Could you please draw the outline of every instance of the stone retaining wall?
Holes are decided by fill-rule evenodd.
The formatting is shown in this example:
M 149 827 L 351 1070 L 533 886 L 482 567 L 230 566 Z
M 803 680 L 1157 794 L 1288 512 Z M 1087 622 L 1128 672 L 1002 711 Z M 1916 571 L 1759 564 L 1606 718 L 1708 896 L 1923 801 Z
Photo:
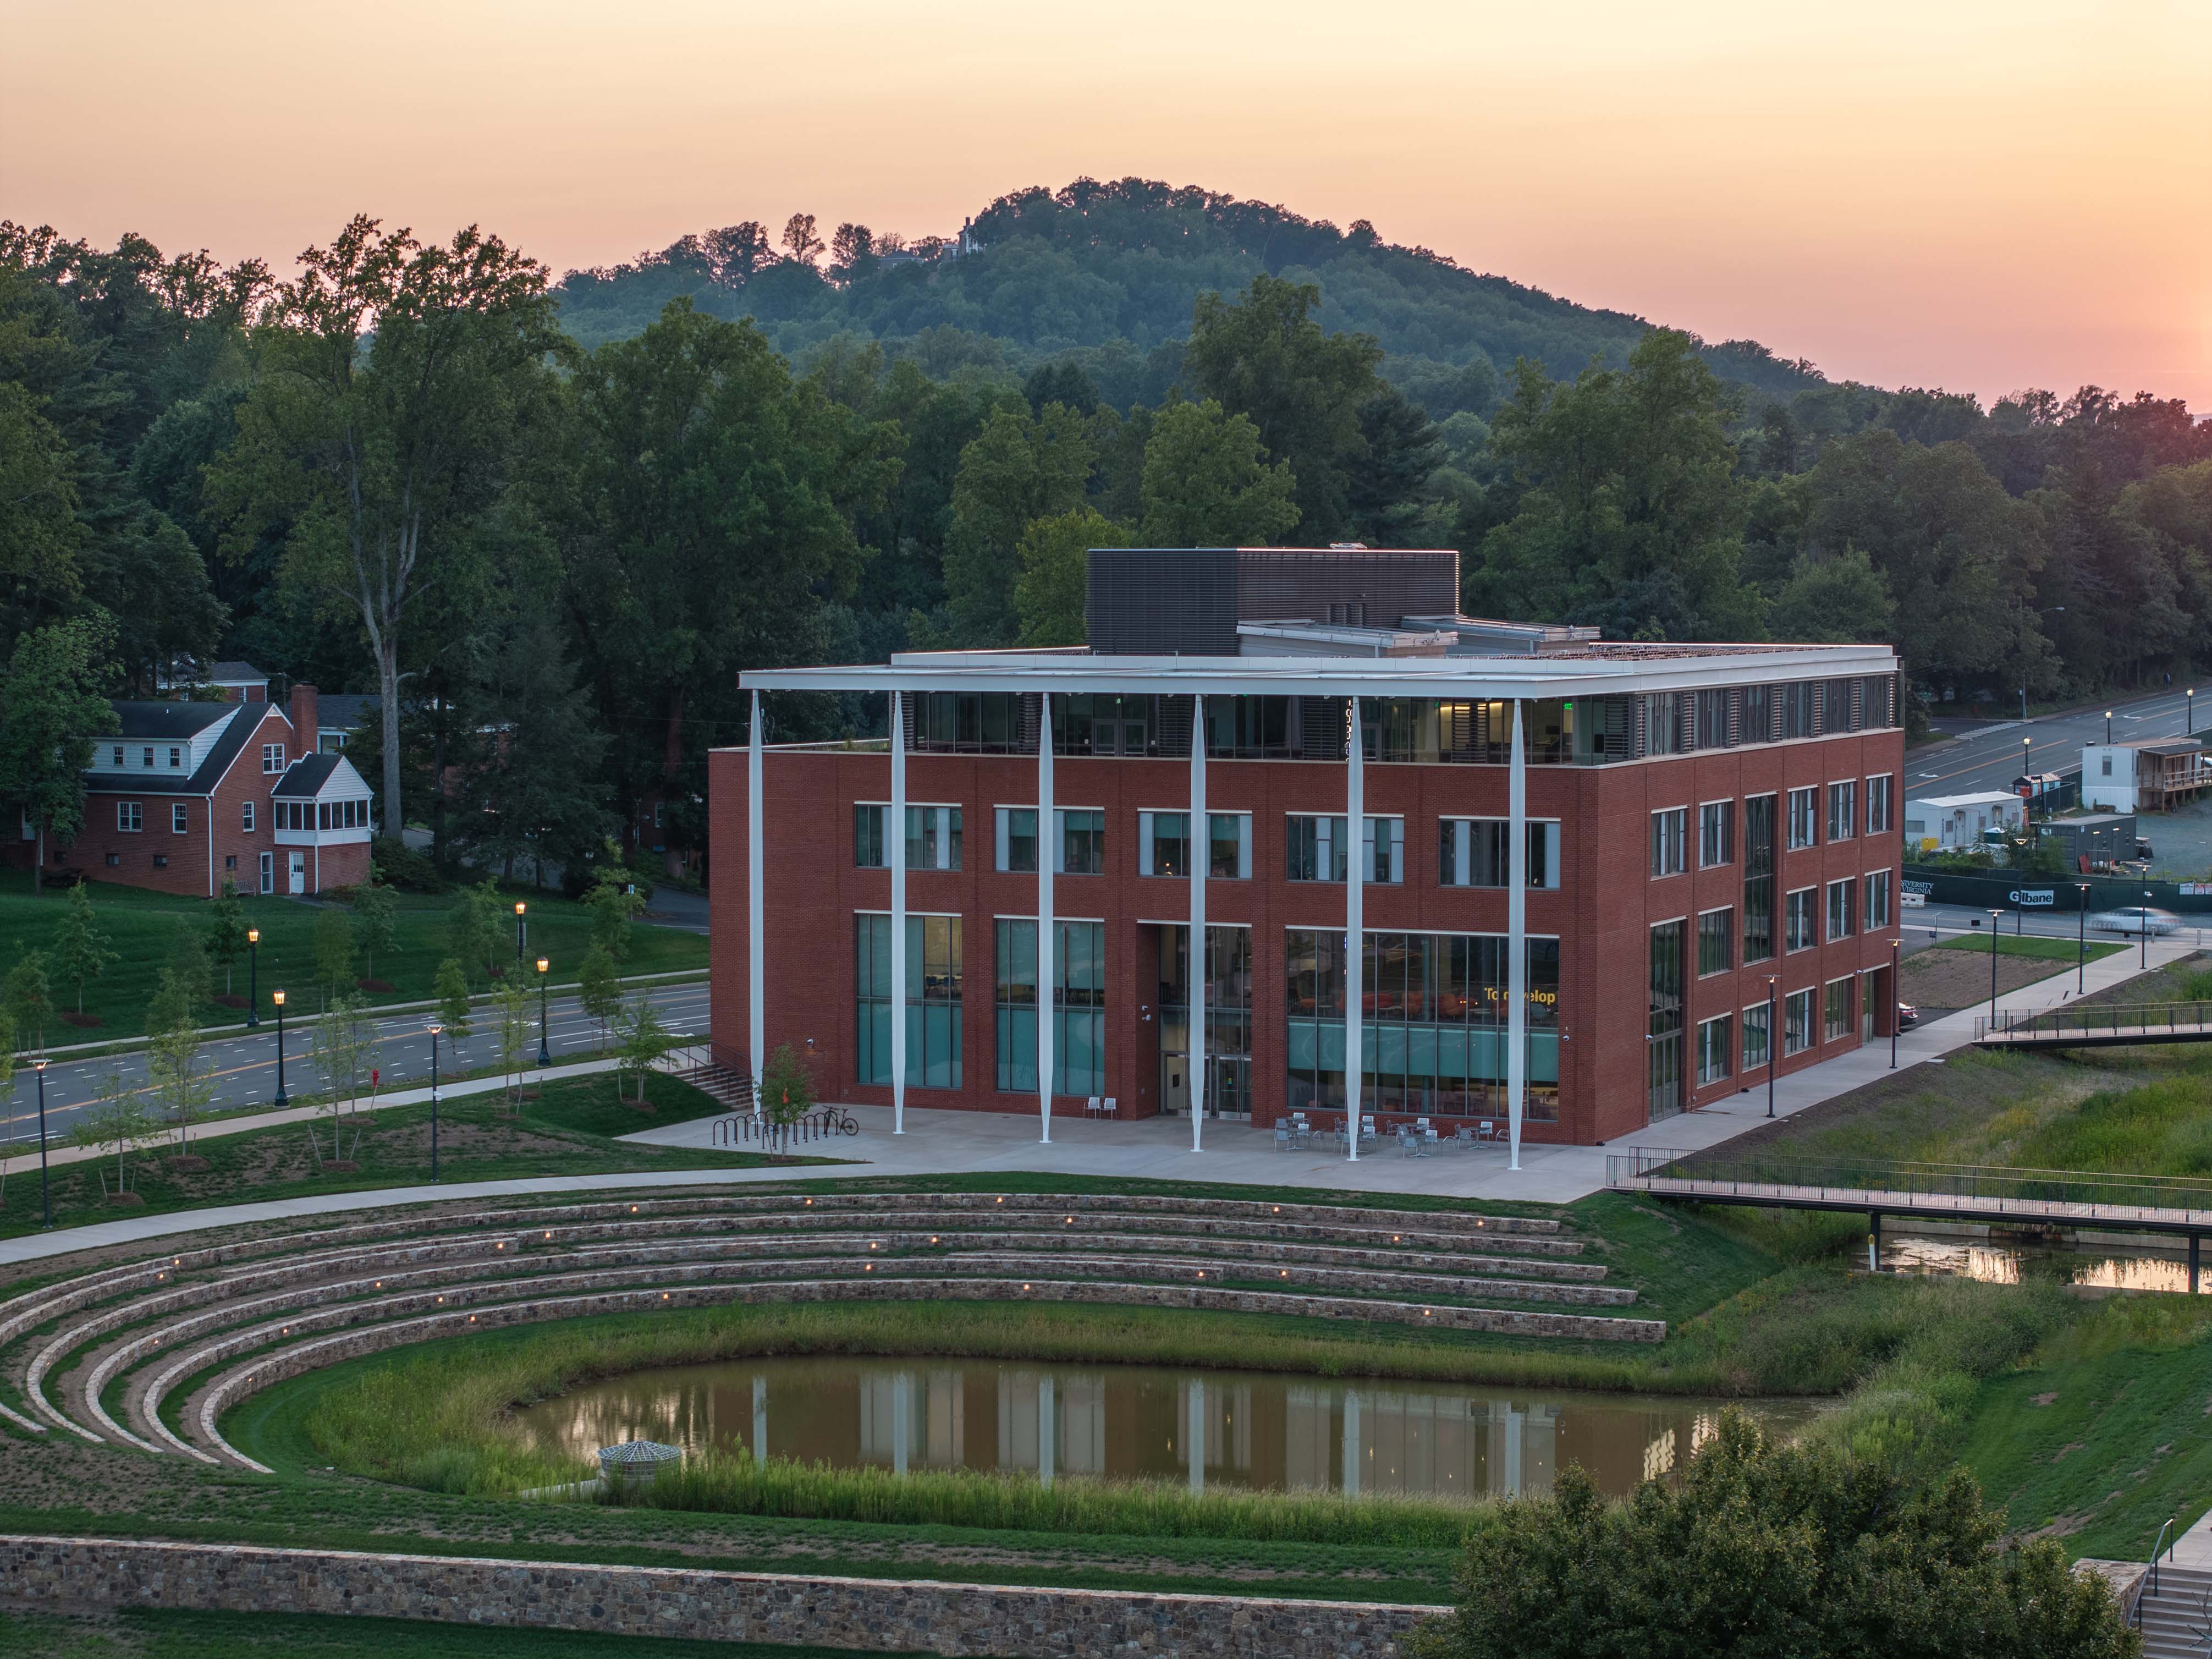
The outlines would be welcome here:
M 1395 1659 L 1412 1629 L 1442 1609 L 1369 1603 L 1254 1599 L 572 1565 L 497 1559 L 0 1534 L 0 1585 L 16 1603 L 59 1609 L 154 1607 L 191 1611 L 333 1613 L 769 1644 L 1014 1659 L 1124 1659 L 1132 1652 L 1165 1659 L 1219 1655 L 1230 1659 Z

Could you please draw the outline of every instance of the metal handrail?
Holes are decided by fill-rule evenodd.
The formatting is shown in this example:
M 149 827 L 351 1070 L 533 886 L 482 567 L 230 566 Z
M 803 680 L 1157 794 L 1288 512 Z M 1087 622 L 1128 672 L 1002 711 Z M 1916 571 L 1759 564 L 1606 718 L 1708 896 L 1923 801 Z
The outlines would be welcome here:
M 2176 1540 L 2172 1536 L 2175 1525 L 2174 1518 L 2169 1517 L 2160 1528 L 2149 1555 L 2145 1576 L 2137 1583 L 2127 1620 L 2130 1626 L 2140 1629 L 2142 1622 L 2142 1604 L 2146 1596 L 2157 1596 L 2160 1589 L 2159 1562 L 2161 1553 L 2171 1559 Z
M 2027 1013 L 2012 1010 L 1998 1017 L 1976 1015 L 1975 1038 L 1978 1042 L 1994 1036 L 2031 1036 L 2045 1032 L 2058 1036 L 2078 1031 L 2085 1035 L 2101 1030 L 2116 1034 L 2124 1025 L 2148 1030 L 2161 1023 L 2169 1032 L 2191 1026 L 2204 1030 L 2212 1018 L 2212 1005 L 2200 1000 L 2129 1005 L 2077 1005 L 2069 1008 Z M 2182 1010 L 2188 1010 L 2189 1018 L 2181 1018 Z
M 1877 1194 L 1907 1200 L 1920 1197 L 2069 1205 L 2097 1208 L 2212 1211 L 2212 1182 L 2183 1177 L 2113 1175 L 2100 1172 L 1869 1161 L 1826 1164 L 1791 1160 L 1718 1160 L 1702 1153 L 1634 1148 L 1626 1154 L 1607 1155 L 1607 1185 L 1616 1187 L 1640 1185 L 1647 1190 L 1665 1190 L 1663 1183 L 1681 1182 L 1683 1188 L 1724 1189 L 1739 1195 L 1743 1188 L 1791 1187 L 1827 1197 Z

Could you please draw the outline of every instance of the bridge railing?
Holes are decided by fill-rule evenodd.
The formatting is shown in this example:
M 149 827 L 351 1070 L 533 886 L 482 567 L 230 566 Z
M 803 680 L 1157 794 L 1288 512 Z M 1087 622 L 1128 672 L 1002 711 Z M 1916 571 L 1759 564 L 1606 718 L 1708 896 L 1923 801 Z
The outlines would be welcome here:
M 2197 1178 L 1865 1159 L 1820 1161 L 1635 1148 L 1624 1154 L 1607 1154 L 1607 1186 L 1692 1195 L 1699 1189 L 1742 1195 L 1775 1188 L 1797 1188 L 1827 1200 L 1875 1193 L 1908 1206 L 1914 1199 L 2011 1202 L 2113 1208 L 2212 1212 L 2212 1182 Z
M 2033 1013 L 2020 1012 L 2001 1012 L 1993 1021 L 1989 1015 L 1976 1016 L 1975 1041 L 2002 1036 L 2028 1042 L 2038 1036 L 2086 1036 L 2137 1030 L 2182 1032 L 2207 1030 L 2212 1017 L 2212 1003 L 2200 1000 L 2128 1005 L 2078 1005 L 2063 1009 Z

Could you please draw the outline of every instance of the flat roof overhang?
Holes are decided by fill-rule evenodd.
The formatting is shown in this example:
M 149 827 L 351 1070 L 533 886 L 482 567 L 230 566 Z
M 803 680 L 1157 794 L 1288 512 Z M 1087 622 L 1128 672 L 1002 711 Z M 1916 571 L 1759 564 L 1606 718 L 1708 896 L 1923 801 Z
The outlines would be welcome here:
M 1704 689 L 1824 677 L 1895 673 L 1899 666 L 1894 651 L 1885 646 L 1778 647 L 1744 645 L 1704 653 L 1661 657 L 1324 658 L 1092 656 L 1080 651 L 911 653 L 896 654 L 889 665 L 758 669 L 740 673 L 741 690 L 823 692 L 945 691 L 1405 697 L 1475 700 L 1544 699 Z

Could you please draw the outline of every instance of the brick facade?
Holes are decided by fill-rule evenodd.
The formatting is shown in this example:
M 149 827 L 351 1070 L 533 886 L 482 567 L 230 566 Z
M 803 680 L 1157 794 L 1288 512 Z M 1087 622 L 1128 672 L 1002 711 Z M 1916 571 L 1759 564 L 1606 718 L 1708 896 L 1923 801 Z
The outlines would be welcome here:
M 1779 979 L 1774 1048 L 1781 1048 L 1781 998 L 1814 989 L 1814 1044 L 1779 1064 L 1787 1073 L 1859 1045 L 1858 1001 L 1848 1037 L 1821 1041 L 1820 988 L 1848 974 L 1878 973 L 1876 1032 L 1886 1035 L 1895 999 L 1887 988 L 1901 848 L 1893 821 L 1901 799 L 1903 733 L 1882 729 L 1596 767 L 1528 767 L 1528 817 L 1561 822 L 1559 888 L 1528 894 L 1528 932 L 1559 938 L 1559 1121 L 1526 1124 L 1528 1140 L 1597 1143 L 1645 1126 L 1649 928 L 1675 916 L 1689 922 L 1684 1048 L 1686 1103 L 1699 1107 L 1765 1082 L 1765 1069 L 1742 1070 L 1739 1024 L 1729 1079 L 1698 1088 L 1692 1040 L 1698 1021 L 1766 1000 L 1769 975 Z M 763 758 L 768 1047 L 787 1042 L 809 1061 L 825 1098 L 888 1105 L 890 1091 L 857 1082 L 854 915 L 890 908 L 889 871 L 854 867 L 852 806 L 890 799 L 890 757 L 882 751 L 770 749 Z M 1187 920 L 1188 879 L 1139 876 L 1138 812 L 1188 806 L 1187 760 L 1060 757 L 1055 763 L 1055 803 L 1105 811 L 1107 874 L 1054 877 L 1057 916 L 1106 923 L 1106 1087 L 1127 1117 L 1158 1111 L 1158 1024 L 1143 1018 L 1158 992 L 1145 924 Z M 1252 1121 L 1264 1126 L 1285 1109 L 1285 929 L 1343 927 L 1344 885 L 1287 881 L 1284 817 L 1345 812 L 1347 769 L 1340 763 L 1212 761 L 1206 765 L 1208 810 L 1252 814 L 1252 878 L 1208 881 L 1207 921 L 1252 928 Z M 911 1105 L 1034 1112 L 1036 1096 L 994 1088 L 994 917 L 1036 915 L 1037 878 L 994 870 L 994 808 L 1035 805 L 1036 763 L 1031 757 L 915 753 L 908 757 L 907 799 L 963 809 L 963 868 L 908 872 L 908 910 L 963 917 L 963 1088 L 907 1088 Z M 1405 881 L 1364 888 L 1368 930 L 1504 934 L 1507 893 L 1440 885 L 1435 843 L 1439 817 L 1506 817 L 1505 767 L 1370 763 L 1365 773 L 1366 814 L 1405 817 Z M 727 1053 L 748 1048 L 747 754 L 726 749 L 709 757 L 714 1042 Z M 1890 872 L 1890 926 L 1793 953 L 1782 948 L 1783 895 L 1803 888 L 1826 881 Z M 1743 798 L 1770 792 L 1778 799 L 1773 961 L 1742 966 Z M 1733 905 L 1736 968 L 1704 979 L 1695 975 L 1695 917 Z M 1650 872 L 1650 813 L 1686 807 L 1689 842 L 1686 873 L 1654 879 Z M 1730 801 L 1735 842 L 1728 865 L 1698 868 L 1698 807 Z M 1786 851 L 1786 791 L 1814 787 L 1823 831 L 1818 846 Z M 1825 835 L 1826 785 L 1856 782 L 1858 835 L 1831 843 Z M 1892 832 L 1865 835 L 1865 778 L 1891 777 Z

